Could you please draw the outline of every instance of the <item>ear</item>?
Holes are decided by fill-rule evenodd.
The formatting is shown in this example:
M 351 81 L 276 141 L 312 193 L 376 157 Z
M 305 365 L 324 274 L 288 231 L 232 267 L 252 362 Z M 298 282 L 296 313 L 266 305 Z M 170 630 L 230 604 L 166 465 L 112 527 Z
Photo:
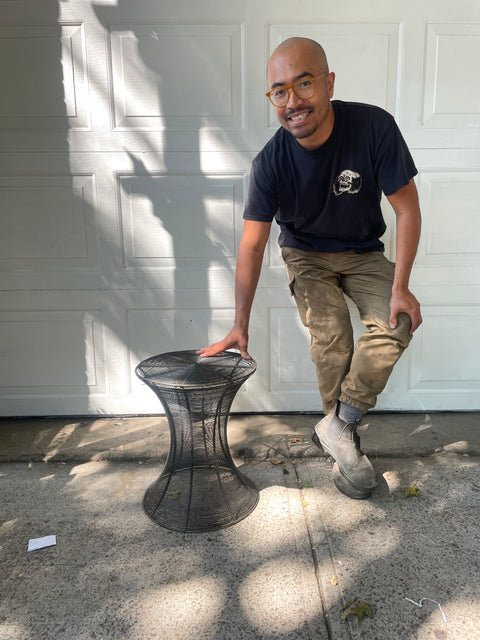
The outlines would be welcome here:
M 331 72 L 327 77 L 327 84 L 328 94 L 330 99 L 333 98 L 334 90 L 335 77 L 335 73 Z

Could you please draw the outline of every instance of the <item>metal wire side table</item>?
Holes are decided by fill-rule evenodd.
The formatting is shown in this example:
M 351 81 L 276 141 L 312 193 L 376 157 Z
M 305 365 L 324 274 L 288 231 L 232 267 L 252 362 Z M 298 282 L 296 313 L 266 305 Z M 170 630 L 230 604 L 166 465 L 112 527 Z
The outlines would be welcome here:
M 202 358 L 193 351 L 177 351 L 154 356 L 142 361 L 136 368 L 136 375 L 155 392 L 165 409 L 170 431 L 170 450 L 164 469 L 159 477 L 146 491 L 143 502 L 144 511 L 156 523 L 168 529 L 183 532 L 198 532 L 216 530 L 235 524 L 251 513 L 258 503 L 259 495 L 256 487 L 234 464 L 227 442 L 227 423 L 232 402 L 239 388 L 256 370 L 255 360 L 246 360 L 236 353 L 224 352 L 214 357 Z

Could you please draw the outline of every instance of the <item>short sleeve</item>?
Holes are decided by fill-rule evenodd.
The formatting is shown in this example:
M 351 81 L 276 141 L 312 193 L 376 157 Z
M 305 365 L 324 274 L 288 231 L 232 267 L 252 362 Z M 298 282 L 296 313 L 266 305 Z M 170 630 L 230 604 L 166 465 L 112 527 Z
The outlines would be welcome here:
M 250 173 L 248 187 L 248 191 L 243 214 L 243 219 L 263 222 L 271 222 L 273 219 L 278 209 L 278 193 L 273 172 L 265 156 L 265 152 L 261 152 L 253 161 Z
M 418 173 L 412 157 L 404 139 L 395 121 L 391 115 L 384 111 L 385 117 L 381 120 L 381 124 L 377 129 L 375 137 L 376 141 L 375 164 L 375 168 L 378 184 L 380 188 L 387 196 L 392 194 L 408 184 L 410 180 Z

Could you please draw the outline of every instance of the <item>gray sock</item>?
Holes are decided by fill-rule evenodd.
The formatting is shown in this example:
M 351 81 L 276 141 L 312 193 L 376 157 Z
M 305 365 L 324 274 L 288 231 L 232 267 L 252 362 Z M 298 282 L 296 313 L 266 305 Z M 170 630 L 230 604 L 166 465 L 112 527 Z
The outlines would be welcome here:
M 352 423 L 361 418 L 364 412 L 352 406 L 342 402 L 339 402 L 337 406 L 336 414 L 341 420 L 332 420 L 329 425 L 327 431 L 327 436 L 331 439 L 337 439 L 345 429 L 345 423 Z M 348 427 L 349 431 L 353 431 L 354 425 Z
M 339 402 L 338 404 L 336 413 L 340 419 L 347 423 L 355 422 L 361 418 L 363 414 L 363 411 L 343 402 Z

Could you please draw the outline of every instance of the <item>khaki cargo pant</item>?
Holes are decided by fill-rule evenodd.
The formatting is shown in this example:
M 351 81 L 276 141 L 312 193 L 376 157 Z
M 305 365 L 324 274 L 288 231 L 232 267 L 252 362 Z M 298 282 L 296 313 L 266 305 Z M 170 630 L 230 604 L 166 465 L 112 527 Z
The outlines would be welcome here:
M 284 247 L 282 253 L 289 279 L 291 292 L 295 299 L 302 323 L 309 329 L 311 337 L 310 355 L 315 365 L 324 412 L 328 413 L 338 399 L 365 412 L 376 404 L 377 397 L 384 388 L 394 366 L 411 340 L 409 330 L 411 325 L 409 315 L 399 314 L 397 329 L 391 329 L 389 324 L 390 310 L 389 306 L 395 266 L 380 252 L 358 254 L 352 251 L 341 253 L 319 253 Z M 350 298 L 359 310 L 360 317 L 366 329 L 354 345 L 352 325 L 344 294 Z

